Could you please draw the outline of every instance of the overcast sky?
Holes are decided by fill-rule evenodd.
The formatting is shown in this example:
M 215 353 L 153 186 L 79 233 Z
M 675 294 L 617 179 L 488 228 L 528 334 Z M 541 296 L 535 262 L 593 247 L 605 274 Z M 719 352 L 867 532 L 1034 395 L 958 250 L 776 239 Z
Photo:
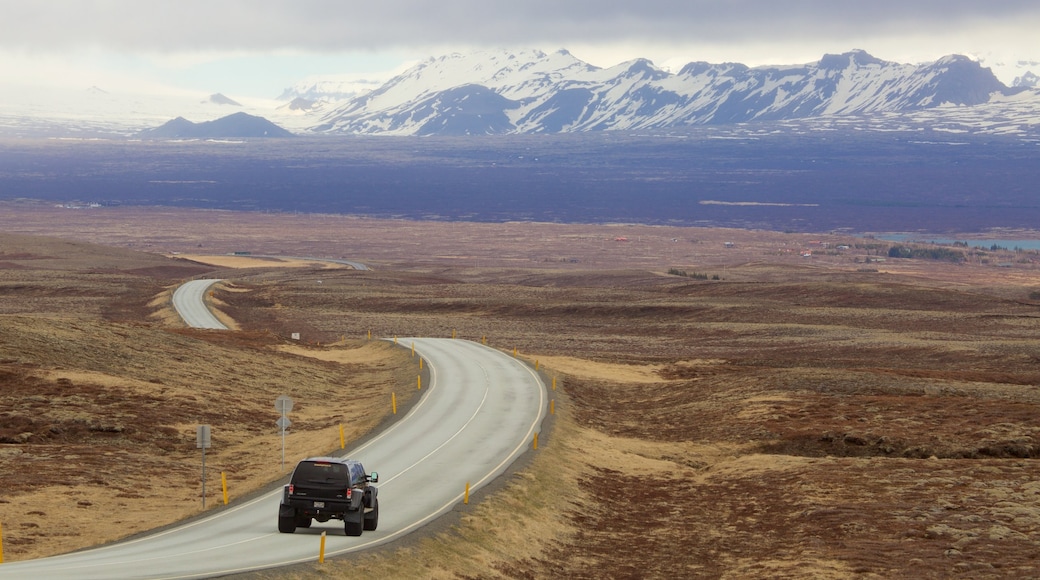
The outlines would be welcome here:
M 312 75 L 343 74 L 380 79 L 421 58 L 477 48 L 536 48 L 551 52 L 564 47 L 579 58 L 598 66 L 609 66 L 641 56 L 674 70 L 691 60 L 743 62 L 750 65 L 807 63 L 824 55 L 860 48 L 888 61 L 924 62 L 955 53 L 983 56 L 989 65 L 999 60 L 1040 60 L 1040 2 L 995 0 L 854 0 L 648 0 L 613 2 L 601 0 L 442 0 L 438 2 L 387 0 L 363 3 L 349 0 L 0 0 L 0 83 L 145 91 L 178 89 L 272 98 L 292 83 Z

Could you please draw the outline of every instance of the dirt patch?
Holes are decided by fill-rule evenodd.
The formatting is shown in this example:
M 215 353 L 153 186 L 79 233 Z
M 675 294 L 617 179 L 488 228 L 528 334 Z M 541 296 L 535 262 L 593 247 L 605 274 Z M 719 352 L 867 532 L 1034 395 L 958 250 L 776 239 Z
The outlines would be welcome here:
M 596 363 L 571 357 L 547 356 L 538 362 L 563 374 L 591 379 L 621 381 L 627 383 L 651 383 L 660 381 L 661 365 L 624 365 Z
M 248 268 L 268 268 L 272 267 L 283 268 L 310 268 L 339 269 L 349 268 L 349 266 L 339 263 L 317 260 L 311 260 L 300 258 L 264 257 L 188 254 L 170 254 L 179 259 L 225 268 L 237 269 Z

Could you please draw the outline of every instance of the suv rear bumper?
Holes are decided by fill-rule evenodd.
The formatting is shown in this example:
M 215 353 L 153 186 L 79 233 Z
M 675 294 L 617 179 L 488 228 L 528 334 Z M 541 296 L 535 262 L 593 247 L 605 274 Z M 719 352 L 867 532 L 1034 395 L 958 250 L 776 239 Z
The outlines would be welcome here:
M 295 515 L 301 515 L 313 517 L 324 516 L 332 517 L 341 516 L 348 512 L 361 510 L 363 504 L 359 503 L 355 508 L 350 501 L 340 501 L 325 499 L 298 499 L 290 497 L 287 501 L 283 501 L 280 506 L 280 512 L 287 516 L 290 512 Z

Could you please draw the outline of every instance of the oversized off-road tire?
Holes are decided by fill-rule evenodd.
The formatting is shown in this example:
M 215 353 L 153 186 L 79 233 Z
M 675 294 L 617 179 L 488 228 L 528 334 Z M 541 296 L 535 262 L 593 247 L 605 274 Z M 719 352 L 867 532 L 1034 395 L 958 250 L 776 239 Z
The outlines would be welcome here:
M 282 516 L 280 515 L 278 519 L 278 531 L 281 533 L 294 533 L 297 526 L 297 521 L 295 515 L 287 516 Z
M 359 521 L 355 522 L 351 522 L 346 518 L 344 518 L 344 529 L 347 536 L 361 536 L 364 528 L 364 518 L 363 514 L 359 514 Z
M 372 511 L 364 515 L 363 524 L 364 524 L 363 529 L 366 531 L 375 531 L 378 525 L 379 509 L 378 499 L 375 499 Z

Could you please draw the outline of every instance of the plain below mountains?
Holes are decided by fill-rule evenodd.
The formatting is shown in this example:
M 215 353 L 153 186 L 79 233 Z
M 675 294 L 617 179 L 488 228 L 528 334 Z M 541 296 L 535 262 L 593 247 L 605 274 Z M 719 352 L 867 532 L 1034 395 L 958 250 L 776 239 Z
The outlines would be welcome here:
M 158 127 L 141 131 L 135 136 L 144 139 L 221 139 L 262 138 L 283 138 L 295 136 L 294 134 L 264 118 L 238 112 L 215 120 L 195 123 L 180 116 Z

